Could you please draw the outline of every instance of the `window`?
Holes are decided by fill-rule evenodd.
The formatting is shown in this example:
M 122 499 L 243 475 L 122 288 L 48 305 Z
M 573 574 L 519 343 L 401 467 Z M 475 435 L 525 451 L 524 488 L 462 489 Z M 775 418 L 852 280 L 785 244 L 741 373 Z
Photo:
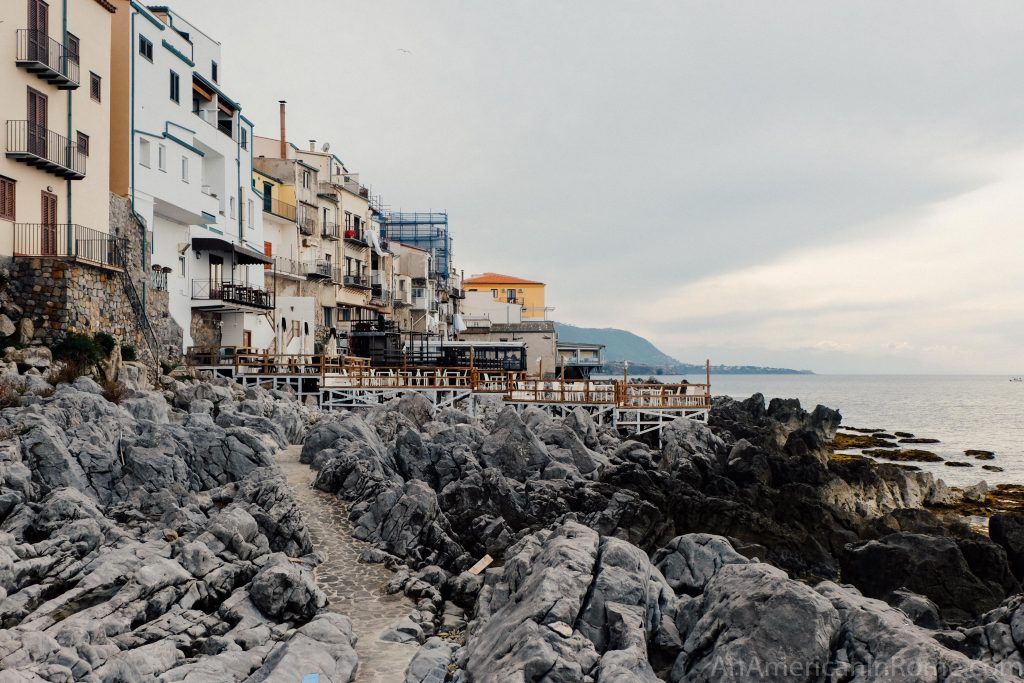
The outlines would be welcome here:
M 189 160 L 187 156 L 183 156 L 181 162 L 181 173 L 182 181 L 188 183 L 189 181 Z
M 67 35 L 67 51 L 69 60 L 76 64 L 79 62 L 80 48 L 80 43 L 78 37 L 69 33 Z
M 341 311 L 342 316 L 342 321 L 351 321 L 351 308 L 342 308 Z
M 236 200 L 233 196 L 229 198 L 229 216 L 231 219 L 235 219 L 236 204 Z
M 15 196 L 16 182 L 12 179 L 0 176 L 0 219 L 15 221 Z
M 79 153 L 85 156 L 89 156 L 89 136 L 79 131 L 77 133 L 77 149 Z
M 324 323 L 325 327 L 333 327 L 333 308 L 329 307 L 323 307 Z
M 158 144 L 158 169 L 161 171 L 166 172 L 166 146 L 163 144 Z
M 219 74 L 219 70 L 217 61 L 211 61 L 211 76 L 214 83 L 218 82 Z
M 151 165 L 151 144 L 149 140 L 140 137 L 139 142 L 139 150 L 138 154 L 139 158 L 139 164 L 149 169 Z
M 144 36 L 140 34 L 139 37 L 139 49 L 138 47 L 139 54 L 149 61 L 153 63 L 153 43 Z
M 185 256 L 179 256 L 179 277 L 184 278 L 186 277 L 186 261 Z
M 498 290 L 496 289 L 492 289 L 491 292 L 492 292 L 492 296 L 493 298 L 497 298 L 498 296 Z
M 254 200 L 250 199 L 247 202 L 247 216 L 249 230 L 254 228 Z
M 102 102 L 102 92 L 101 77 L 93 72 L 90 72 L 90 97 L 97 102 Z
M 304 170 L 302 176 L 302 184 L 304 188 L 308 189 L 310 186 L 311 175 L 309 171 Z
M 170 99 L 176 103 L 180 103 L 180 78 L 178 74 L 171 70 L 170 75 Z
M 240 127 L 240 144 L 242 149 L 248 149 L 248 129 L 244 127 Z

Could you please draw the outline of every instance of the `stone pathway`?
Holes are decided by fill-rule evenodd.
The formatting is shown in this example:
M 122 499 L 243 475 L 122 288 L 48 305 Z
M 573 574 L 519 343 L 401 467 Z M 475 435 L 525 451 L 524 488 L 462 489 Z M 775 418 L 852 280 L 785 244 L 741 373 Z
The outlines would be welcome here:
M 346 503 L 329 494 L 310 488 L 316 474 L 309 466 L 299 462 L 300 446 L 292 446 L 278 453 L 277 461 L 285 473 L 302 511 L 315 549 L 325 557 L 324 561 L 316 570 L 317 583 L 329 598 L 328 609 L 351 617 L 358 641 L 355 648 L 360 661 L 356 680 L 361 683 L 392 683 L 404 680 L 404 673 L 416 650 L 414 645 L 392 643 L 379 640 L 380 633 L 387 627 L 414 611 L 414 604 L 402 595 L 387 595 L 384 588 L 394 574 L 381 565 L 359 563 L 358 558 L 368 544 L 354 539 Z

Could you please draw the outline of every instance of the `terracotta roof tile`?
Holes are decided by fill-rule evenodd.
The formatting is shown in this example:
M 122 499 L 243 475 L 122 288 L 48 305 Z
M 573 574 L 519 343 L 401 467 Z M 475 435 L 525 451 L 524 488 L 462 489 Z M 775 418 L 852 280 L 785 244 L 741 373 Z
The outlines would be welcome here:
M 463 280 L 463 285 L 477 284 L 481 285 L 486 284 L 496 284 L 500 285 L 509 284 L 525 284 L 542 285 L 545 283 L 496 273 L 489 272 Z

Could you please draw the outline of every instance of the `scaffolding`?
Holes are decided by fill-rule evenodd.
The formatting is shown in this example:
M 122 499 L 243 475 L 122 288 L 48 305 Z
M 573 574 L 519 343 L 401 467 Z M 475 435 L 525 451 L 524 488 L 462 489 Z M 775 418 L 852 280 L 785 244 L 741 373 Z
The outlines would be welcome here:
M 385 215 L 382 225 L 382 236 L 388 240 L 424 249 L 431 255 L 432 266 L 431 277 L 437 281 L 438 289 L 447 289 L 449 282 L 451 255 L 451 246 L 447 212 L 393 212 Z

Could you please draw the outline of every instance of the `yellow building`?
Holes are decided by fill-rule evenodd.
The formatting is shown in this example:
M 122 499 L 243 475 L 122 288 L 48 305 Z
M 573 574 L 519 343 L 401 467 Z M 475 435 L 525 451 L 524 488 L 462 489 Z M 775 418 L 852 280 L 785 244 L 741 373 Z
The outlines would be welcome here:
M 111 29 L 115 6 L 105 0 L 6 0 L 0 3 L 0 89 L 0 124 L 4 131 L 4 155 L 0 157 L 0 256 L 25 255 L 78 256 L 104 262 L 109 254 L 106 238 L 109 228 Z
M 546 320 L 548 311 L 553 310 L 545 306 L 545 283 L 496 273 L 489 272 L 467 278 L 463 282 L 464 289 L 468 292 L 483 292 L 490 291 L 493 299 L 499 302 L 518 305 L 522 308 L 522 320 Z

